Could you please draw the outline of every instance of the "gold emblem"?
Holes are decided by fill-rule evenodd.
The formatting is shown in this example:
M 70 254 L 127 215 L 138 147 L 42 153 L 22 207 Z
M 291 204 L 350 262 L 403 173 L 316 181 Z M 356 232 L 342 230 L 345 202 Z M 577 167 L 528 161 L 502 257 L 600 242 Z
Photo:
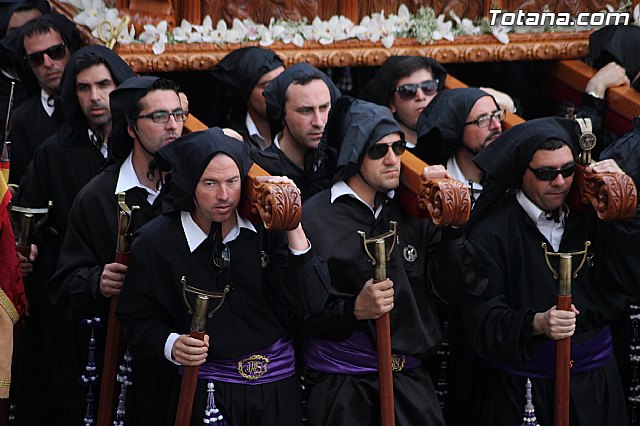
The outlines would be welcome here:
M 238 373 L 244 378 L 248 380 L 257 380 L 267 372 L 268 368 L 268 364 L 270 361 L 267 357 L 260 355 L 253 355 L 238 362 Z
M 415 247 L 410 244 L 403 248 L 403 255 L 406 261 L 410 262 L 414 262 L 416 260 L 418 256 L 417 251 Z
M 406 357 L 403 355 L 397 355 L 393 354 L 392 357 L 392 371 L 395 372 L 399 372 L 403 370 L 405 366 L 406 361 Z

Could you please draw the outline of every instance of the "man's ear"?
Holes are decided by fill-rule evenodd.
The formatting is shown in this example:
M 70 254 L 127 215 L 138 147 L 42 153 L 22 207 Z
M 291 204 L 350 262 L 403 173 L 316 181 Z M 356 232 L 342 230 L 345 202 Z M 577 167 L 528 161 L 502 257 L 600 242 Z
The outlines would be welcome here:
M 129 133 L 130 137 L 134 139 L 134 140 L 137 139 L 137 136 L 133 127 L 133 123 L 132 122 L 128 122 L 127 127 L 128 135 Z

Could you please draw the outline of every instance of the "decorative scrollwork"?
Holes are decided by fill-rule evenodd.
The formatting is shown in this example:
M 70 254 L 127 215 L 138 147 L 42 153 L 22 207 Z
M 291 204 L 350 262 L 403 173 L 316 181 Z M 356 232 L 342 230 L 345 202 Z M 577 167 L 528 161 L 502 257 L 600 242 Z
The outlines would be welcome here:
M 299 189 L 294 185 L 287 183 L 274 183 L 268 182 L 269 177 L 262 176 L 258 176 L 253 179 L 249 195 L 251 202 L 251 212 L 260 216 L 264 224 L 266 229 L 288 231 L 296 228 L 300 222 L 302 210 L 301 207 L 302 202 Z
M 632 218 L 636 215 L 637 201 L 637 191 L 634 182 L 628 175 L 615 173 L 599 173 L 587 172 L 584 166 L 579 165 L 575 175 L 575 182 L 580 194 L 580 202 L 586 205 L 591 205 L 601 220 L 627 220 Z
M 422 176 L 420 186 L 420 192 L 418 198 L 418 204 L 421 209 L 427 210 L 435 225 L 439 227 L 460 227 L 465 225 L 469 219 L 471 208 L 471 203 L 469 190 L 463 182 L 453 179 L 428 179 Z

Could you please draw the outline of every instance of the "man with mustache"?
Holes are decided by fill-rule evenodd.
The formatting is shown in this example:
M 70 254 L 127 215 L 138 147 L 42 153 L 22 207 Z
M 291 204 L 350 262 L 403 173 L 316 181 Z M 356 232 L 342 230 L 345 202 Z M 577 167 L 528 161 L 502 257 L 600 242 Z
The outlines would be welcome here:
M 155 151 L 180 136 L 188 114 L 182 107 L 177 87 L 172 81 L 155 77 L 130 77 L 109 95 L 113 126 L 110 136 L 110 163 L 79 192 L 70 211 L 69 225 L 61 251 L 56 274 L 48 283 L 48 293 L 58 308 L 68 312 L 78 321 L 85 318 L 100 317 L 106 324 L 110 298 L 120 293 L 127 269 L 126 265 L 114 262 L 118 229 L 117 197 L 119 192 L 126 192 L 127 206 L 137 206 L 141 209 L 136 213 L 135 222 L 137 228 L 161 213 L 161 201 L 159 190 L 160 174 L 155 167 L 152 159 Z M 133 363 L 133 386 L 128 393 L 128 401 L 132 403 L 127 412 L 128 420 L 134 424 L 149 423 L 154 425 L 162 422 L 153 418 L 159 411 L 141 403 L 140 392 L 144 387 L 146 400 L 154 404 L 166 405 L 168 398 L 166 394 L 171 370 L 148 358 L 134 358 Z M 100 333 L 96 345 L 100 354 L 105 347 L 104 334 Z M 153 397 L 148 393 L 159 391 Z
M 266 107 L 273 143 L 269 148 L 255 157 L 256 162 L 272 175 L 285 175 L 294 181 L 300 190 L 303 200 L 330 184 L 330 177 L 327 173 L 324 164 L 320 164 L 317 149 L 320 143 L 332 103 L 340 96 L 340 92 L 328 76 L 318 69 L 305 63 L 298 63 L 284 71 L 270 82 L 269 86 L 263 92 L 266 102 Z
M 42 208 L 51 200 L 54 205 L 46 222 L 34 236 L 37 248 L 37 260 L 32 251 L 33 271 L 30 276 L 31 288 L 27 295 L 31 310 L 29 320 L 35 342 L 41 342 L 45 346 L 32 353 L 45 354 L 46 362 L 37 357 L 25 363 L 30 369 L 34 367 L 30 362 L 44 366 L 48 371 L 38 378 L 37 391 L 33 396 L 32 404 L 40 404 L 41 386 L 49 386 L 47 393 L 54 400 L 53 413 L 46 413 L 48 424 L 79 424 L 82 418 L 80 399 L 81 386 L 78 382 L 78 367 L 74 334 L 80 325 L 64 317 L 54 307 L 47 295 L 46 283 L 54 274 L 67 228 L 70 208 L 76 196 L 83 186 L 94 177 L 105 163 L 108 151 L 107 140 L 111 130 L 111 115 L 108 102 L 109 95 L 119 83 L 135 75 L 125 62 L 114 52 L 102 46 L 87 46 L 74 53 L 65 68 L 60 84 L 60 108 L 66 123 L 41 145 L 27 169 L 14 199 L 15 206 Z M 38 415 L 41 411 L 30 409 L 29 413 Z
M 418 142 L 412 152 L 429 164 L 443 164 L 452 177 L 467 183 L 472 192 L 472 202 L 476 199 L 482 189 L 482 172 L 472 161 L 473 157 L 486 147 L 502 133 L 501 121 L 505 118 L 505 110 L 501 109 L 493 97 L 480 89 L 472 88 L 449 89 L 438 93 L 420 115 L 417 128 Z
M 45 14 L 26 23 L 10 38 L 15 38 L 16 50 L 15 65 L 21 77 L 21 85 L 30 97 L 15 109 L 10 137 L 11 145 L 11 169 L 10 182 L 19 183 L 36 150 L 46 139 L 60 128 L 64 121 L 56 97 L 64 69 L 74 51 L 81 47 L 81 41 L 75 24 L 62 15 L 54 14 Z
M 304 204 L 303 225 L 318 254 L 327 260 L 331 281 L 328 299 L 321 313 L 306 317 L 303 329 L 305 336 L 303 362 L 307 368 L 305 382 L 309 394 L 306 406 L 309 425 L 379 425 L 379 397 L 374 320 L 386 313 L 390 314 L 392 352 L 397 363 L 393 376 L 396 422 L 399 426 L 418 425 L 445 425 L 431 379 L 422 368 L 422 363 L 435 352 L 442 338 L 435 306 L 437 298 L 452 303 L 462 302 L 481 292 L 486 283 L 478 273 L 480 266 L 460 229 L 436 229 L 431 220 L 417 219 L 401 211 L 393 196 L 399 182 L 401 163 L 400 157 L 405 149 L 404 135 L 388 108 L 344 96 L 334 106 L 325 130 L 327 142 L 338 148 L 337 170 L 331 187 L 313 196 Z M 386 243 L 396 245 L 387 261 L 387 279 L 373 283 L 374 267 L 367 258 L 359 231 L 364 231 L 369 239 L 390 231 L 390 220 L 397 223 L 397 234 Z M 442 166 L 431 166 L 427 171 L 430 178 L 449 176 Z

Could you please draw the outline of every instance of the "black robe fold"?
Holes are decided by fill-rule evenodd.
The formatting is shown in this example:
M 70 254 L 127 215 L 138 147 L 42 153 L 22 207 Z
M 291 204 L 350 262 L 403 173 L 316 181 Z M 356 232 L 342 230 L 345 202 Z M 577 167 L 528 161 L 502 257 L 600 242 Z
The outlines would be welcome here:
M 277 339 L 291 336 L 295 315 L 317 310 L 325 301 L 328 278 L 325 263 L 311 251 L 299 256 L 288 255 L 286 235 L 281 232 L 265 232 L 264 227 L 256 225 L 257 233 L 241 227 L 239 236 L 228 244 L 231 256 L 230 273 L 231 289 L 220 309 L 207 321 L 206 332 L 210 337 L 208 360 L 237 358 L 270 347 Z M 140 229 L 135 236 L 127 274 L 117 311 L 133 356 L 154 356 L 164 359 L 164 344 L 171 333 L 188 334 L 191 321 L 183 297 L 181 278 L 186 276 L 187 284 L 209 291 L 221 291 L 218 271 L 212 260 L 213 246 L 211 240 L 207 239 L 191 253 L 182 227 L 179 210 L 157 217 Z M 215 389 L 223 394 L 238 392 L 230 399 L 216 400 L 220 408 L 228 417 L 249 419 L 259 410 L 264 410 L 267 419 L 270 408 L 259 408 L 262 401 L 254 399 L 243 400 L 254 387 L 215 381 Z M 298 400 L 286 401 L 300 413 L 299 385 L 287 379 L 276 383 L 286 383 L 287 394 L 298 394 Z M 196 397 L 193 419 L 201 417 L 207 395 L 200 392 Z M 261 258 L 268 258 L 268 265 L 261 269 Z M 190 304 L 194 305 L 194 297 L 188 296 Z
M 489 279 L 488 288 L 476 305 L 462 311 L 464 323 L 471 343 L 476 353 L 485 359 L 520 366 L 529 361 L 537 345 L 548 339 L 543 336 L 531 336 L 533 316 L 537 312 L 544 312 L 557 303 L 557 283 L 545 262 L 541 242 L 551 246 L 526 214 L 514 196 L 510 196 L 479 221 L 469 234 L 469 239 L 482 257 Z M 576 332 L 572 340 L 577 341 L 611 322 L 627 305 L 632 295 L 638 292 L 637 278 L 640 274 L 640 264 L 634 258 L 640 245 L 640 228 L 637 220 L 625 222 L 601 222 L 591 213 L 571 211 L 567 217 L 559 251 L 566 252 L 584 249 L 584 241 L 592 241 L 587 262 L 572 283 L 573 303 L 579 311 Z M 572 425 L 623 425 L 628 423 L 622 390 L 613 359 L 602 367 L 571 377 L 571 407 Z M 490 368 L 476 393 L 480 399 L 479 425 L 518 424 L 522 417 L 524 384 L 526 378 L 502 373 Z M 553 424 L 553 380 L 532 379 L 534 403 L 539 424 Z M 551 262 L 557 270 L 557 257 Z M 574 259 L 574 269 L 579 261 Z
M 358 321 L 353 314 L 355 300 L 366 281 L 373 277 L 373 267 L 367 259 L 358 230 L 364 231 L 369 238 L 389 230 L 389 220 L 398 221 L 396 246 L 387 265 L 387 276 L 394 282 L 394 308 L 390 313 L 392 345 L 392 353 L 414 356 L 422 360 L 434 354 L 441 340 L 441 332 L 435 306 L 435 299 L 439 298 L 450 303 L 463 303 L 482 290 L 485 282 L 475 273 L 481 269 L 472 247 L 462 238 L 436 229 L 432 222 L 413 218 L 400 211 L 394 201 L 387 200 L 377 221 L 368 206 L 350 196 L 342 196 L 330 203 L 331 191 L 327 190 L 316 195 L 304 204 L 303 225 L 318 254 L 327 260 L 331 277 L 330 296 L 323 313 L 306 318 L 304 326 L 304 335 L 331 340 L 344 340 L 354 331 L 359 330 L 368 334 L 371 343 L 375 348 L 375 321 Z M 378 421 L 377 404 L 377 374 L 351 376 L 327 375 L 312 387 L 306 410 L 312 424 L 374 424 Z M 396 417 L 399 424 L 444 424 L 431 381 L 422 371 L 411 372 L 401 373 L 412 378 L 395 377 L 396 401 Z M 370 404 L 351 406 L 350 396 L 366 394 L 375 409 L 365 410 Z M 312 371 L 310 376 L 313 383 L 319 380 Z M 323 409 L 316 410 L 317 404 L 323 404 Z M 415 259 L 411 261 L 411 253 L 415 253 Z

